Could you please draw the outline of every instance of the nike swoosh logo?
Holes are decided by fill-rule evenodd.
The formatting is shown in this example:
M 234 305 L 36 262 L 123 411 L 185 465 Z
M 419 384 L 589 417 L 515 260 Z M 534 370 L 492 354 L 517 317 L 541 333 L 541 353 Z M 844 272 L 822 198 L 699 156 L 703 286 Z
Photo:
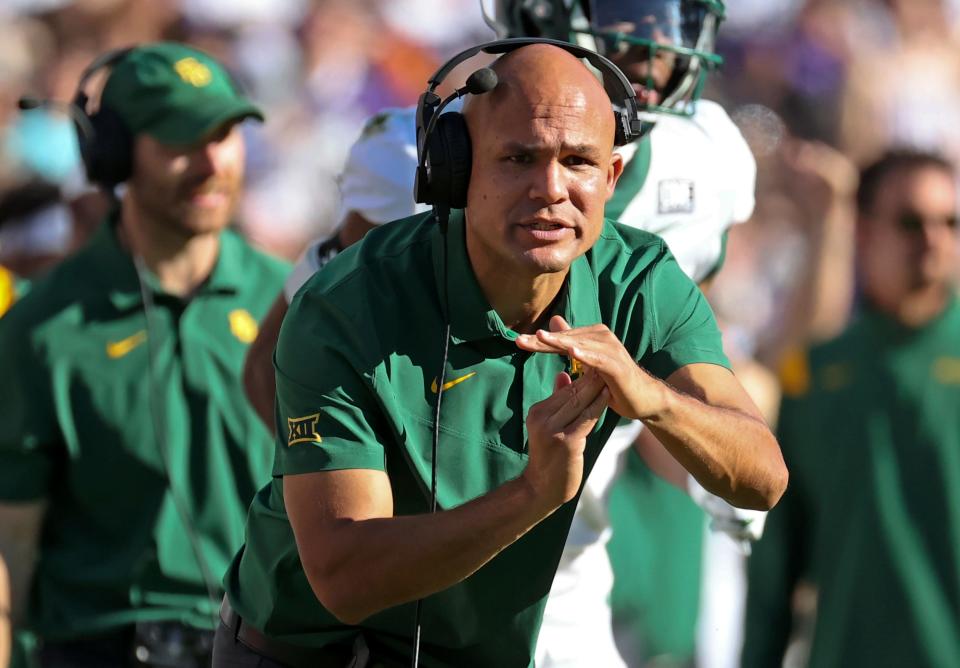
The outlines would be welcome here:
M 476 370 L 466 375 L 443 384 L 443 390 L 446 391 L 476 375 Z M 434 394 L 438 393 L 437 379 L 434 378 L 431 385 L 431 390 Z
M 140 330 L 134 334 L 119 341 L 107 343 L 106 348 L 107 355 L 112 359 L 116 359 L 124 357 L 137 347 L 146 341 L 147 335 L 145 330 Z

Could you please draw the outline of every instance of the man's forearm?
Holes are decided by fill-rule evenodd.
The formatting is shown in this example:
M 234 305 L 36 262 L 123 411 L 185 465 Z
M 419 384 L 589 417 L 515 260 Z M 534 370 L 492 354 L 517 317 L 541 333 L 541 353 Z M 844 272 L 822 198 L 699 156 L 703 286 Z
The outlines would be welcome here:
M 323 527 L 322 539 L 300 541 L 301 559 L 315 593 L 323 605 L 345 623 L 356 623 L 382 610 L 436 593 L 464 580 L 555 510 L 540 503 L 529 484 L 521 477 L 459 507 L 431 514 L 365 519 L 334 519 Z
M 665 385 L 663 409 L 643 421 L 671 453 L 697 480 L 705 489 L 739 507 L 766 511 L 775 504 L 786 488 L 786 472 L 776 440 L 763 420 L 735 409 L 709 405 L 695 398 L 676 391 Z

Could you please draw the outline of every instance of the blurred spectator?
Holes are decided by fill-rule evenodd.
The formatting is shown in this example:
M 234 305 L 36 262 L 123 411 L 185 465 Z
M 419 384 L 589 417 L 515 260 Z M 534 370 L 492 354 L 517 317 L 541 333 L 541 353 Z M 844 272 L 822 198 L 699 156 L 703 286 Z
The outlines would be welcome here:
M 960 114 L 960 47 L 945 0 L 886 0 L 891 20 L 888 38 L 879 40 L 860 37 L 853 49 L 841 111 L 841 146 L 857 162 L 874 159 L 885 145 L 895 144 L 940 151 L 954 160 L 960 159 L 960 130 L 955 120 Z
M 960 555 L 960 455 L 960 307 L 950 278 L 958 257 L 956 174 L 952 165 L 929 153 L 889 152 L 862 173 L 857 198 L 856 248 L 861 304 L 856 318 L 838 338 L 810 349 L 783 376 L 785 396 L 779 426 L 780 441 L 791 472 L 790 489 L 769 516 L 766 531 L 751 557 L 746 640 L 743 661 L 745 668 L 781 665 L 790 635 L 794 594 L 800 581 L 812 582 L 819 591 L 810 660 L 812 666 L 960 666 L 960 582 L 956 578 Z
M 142 666 L 194 668 L 208 665 L 220 596 L 220 578 L 242 538 L 244 512 L 255 492 L 270 476 L 270 437 L 244 401 L 239 377 L 243 356 L 288 267 L 255 251 L 234 233 L 226 230 L 242 188 L 244 146 L 238 123 L 262 113 L 238 93 L 221 66 L 204 54 L 175 43 L 158 43 L 114 56 L 93 125 L 101 130 L 85 139 L 87 174 L 101 186 L 119 191 L 119 201 L 88 244 L 45 276 L 0 321 L 0 366 L 6 374 L 0 391 L 0 555 L 9 570 L 12 603 L 0 602 L 15 622 L 22 621 L 41 638 L 41 665 L 59 668 Z M 0 229 L 0 243 L 21 254 L 42 244 L 59 254 L 70 240 L 68 216 L 53 187 L 37 185 L 7 206 L 13 221 Z

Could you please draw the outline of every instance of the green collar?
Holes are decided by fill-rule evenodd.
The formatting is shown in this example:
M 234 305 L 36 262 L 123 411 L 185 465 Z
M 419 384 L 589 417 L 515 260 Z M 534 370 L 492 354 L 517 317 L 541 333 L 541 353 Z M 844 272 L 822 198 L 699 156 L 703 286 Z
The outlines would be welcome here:
M 136 270 L 132 257 L 120 243 L 117 234 L 117 226 L 119 222 L 119 207 L 109 214 L 92 238 L 90 244 L 94 270 L 100 282 L 104 287 L 112 304 L 120 311 L 139 307 L 143 302 Z M 232 232 L 221 233 L 219 254 L 212 273 L 194 294 L 235 294 L 242 284 L 243 276 L 242 245 L 240 241 Z M 159 298 L 178 299 L 164 292 L 156 276 L 147 270 L 143 278 L 148 289 Z
M 486 299 L 472 269 L 466 246 L 464 216 L 462 210 L 453 210 L 450 215 L 447 236 L 449 256 L 449 275 L 444 282 L 443 257 L 443 236 L 437 227 L 432 239 L 434 272 L 439 294 L 442 300 L 445 285 L 449 285 L 450 297 L 451 338 L 456 343 L 499 336 L 513 342 L 518 334 L 507 327 Z M 574 327 L 600 323 L 601 319 L 596 278 L 590 265 L 591 251 L 579 257 L 572 264 L 554 312 L 560 314 Z

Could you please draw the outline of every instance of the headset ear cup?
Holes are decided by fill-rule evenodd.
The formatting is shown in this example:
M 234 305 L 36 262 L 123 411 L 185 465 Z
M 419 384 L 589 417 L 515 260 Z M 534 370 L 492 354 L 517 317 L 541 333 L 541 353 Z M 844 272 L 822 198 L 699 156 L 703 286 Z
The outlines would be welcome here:
M 466 204 L 472 161 L 472 146 L 465 119 L 462 114 L 455 112 L 448 112 L 441 115 L 437 120 L 435 128 L 428 141 L 428 156 L 430 167 L 430 191 L 434 204 L 449 206 L 451 208 L 464 208 Z
M 90 141 L 81 141 L 81 150 L 89 180 L 107 188 L 111 188 L 129 178 L 132 171 L 132 138 L 125 123 L 117 113 L 106 107 L 102 108 L 88 117 L 93 131 L 93 136 Z

